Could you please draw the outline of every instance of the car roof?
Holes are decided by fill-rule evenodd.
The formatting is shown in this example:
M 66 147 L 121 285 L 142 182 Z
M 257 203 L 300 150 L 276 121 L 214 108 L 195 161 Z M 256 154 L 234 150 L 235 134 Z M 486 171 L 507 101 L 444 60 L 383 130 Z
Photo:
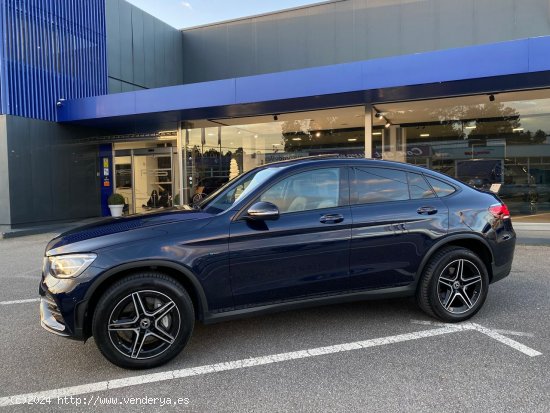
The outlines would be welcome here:
M 302 166 L 306 165 L 311 166 L 345 165 L 350 166 L 382 166 L 410 170 L 429 172 L 434 172 L 429 169 L 401 162 L 392 161 L 369 158 L 352 158 L 335 155 L 321 155 L 317 156 L 310 156 L 285 160 L 270 163 L 265 165 L 265 168 L 273 167 L 278 168 L 283 167 Z
M 346 166 L 381 167 L 392 168 L 429 175 L 443 180 L 452 182 L 456 186 L 464 186 L 460 181 L 448 175 L 435 171 L 424 166 L 414 165 L 402 162 L 393 161 L 370 158 L 351 158 L 332 154 L 330 155 L 324 155 L 310 156 L 274 162 L 264 165 L 263 168 L 284 168 L 288 170 L 301 169 L 302 167 L 341 166 Z

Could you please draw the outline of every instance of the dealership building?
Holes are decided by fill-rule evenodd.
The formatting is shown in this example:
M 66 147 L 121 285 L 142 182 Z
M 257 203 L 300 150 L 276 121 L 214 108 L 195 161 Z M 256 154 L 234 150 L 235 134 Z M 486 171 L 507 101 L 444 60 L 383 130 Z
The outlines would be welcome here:
M 550 0 L 338 0 L 182 30 L 177 30 L 122 0 L 0 0 L 0 229 L 108 215 L 107 198 L 113 191 L 124 195 L 130 213 L 147 211 L 200 198 L 236 175 L 266 163 L 318 154 L 385 159 L 416 164 L 449 174 L 478 187 L 498 191 L 512 206 L 517 222 L 550 222 Z

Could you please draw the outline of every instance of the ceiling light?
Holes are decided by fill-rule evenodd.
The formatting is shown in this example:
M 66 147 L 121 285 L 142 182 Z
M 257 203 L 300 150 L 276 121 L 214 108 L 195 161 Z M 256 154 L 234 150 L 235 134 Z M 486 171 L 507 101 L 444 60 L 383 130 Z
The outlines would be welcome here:
M 384 127 L 386 128 L 389 128 L 391 125 L 392 124 L 388 121 L 388 123 L 387 121 Z
M 349 138 L 348 140 L 349 142 L 353 142 L 357 141 L 357 138 Z
M 214 133 L 208 133 L 208 136 L 214 136 Z
M 428 133 L 424 133 L 420 134 L 420 137 L 428 137 L 431 135 Z
M 524 128 L 523 128 L 519 127 L 521 128 L 515 128 L 511 130 L 514 132 L 520 132 L 524 131 Z
M 255 133 L 254 138 L 258 138 L 258 135 L 256 134 Z
M 315 136 L 318 137 L 322 136 L 321 135 L 321 132 L 317 132 Z
M 471 129 L 469 130 L 474 129 L 475 129 L 478 127 L 474 125 L 475 126 L 465 126 L 465 129 Z
M 297 138 L 292 138 L 293 141 L 299 141 L 303 140 L 299 137 L 295 137 Z
M 374 136 L 378 136 L 382 135 L 382 132 L 373 132 L 372 135 Z

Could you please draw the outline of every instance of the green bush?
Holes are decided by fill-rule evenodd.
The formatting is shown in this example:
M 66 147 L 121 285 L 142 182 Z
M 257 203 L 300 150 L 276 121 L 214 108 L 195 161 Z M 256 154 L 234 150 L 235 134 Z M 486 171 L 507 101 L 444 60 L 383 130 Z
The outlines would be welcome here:
M 108 205 L 123 205 L 125 204 L 125 200 L 123 196 L 122 195 L 117 193 L 114 193 L 110 195 L 108 199 Z

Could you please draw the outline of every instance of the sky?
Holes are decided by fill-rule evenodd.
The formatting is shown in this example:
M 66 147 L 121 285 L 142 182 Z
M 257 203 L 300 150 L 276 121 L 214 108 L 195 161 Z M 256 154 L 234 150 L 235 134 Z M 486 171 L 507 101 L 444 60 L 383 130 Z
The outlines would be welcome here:
M 320 2 L 323 0 L 126 0 L 131 3 L 163 21 L 178 29 L 227 20 L 285 9 Z

